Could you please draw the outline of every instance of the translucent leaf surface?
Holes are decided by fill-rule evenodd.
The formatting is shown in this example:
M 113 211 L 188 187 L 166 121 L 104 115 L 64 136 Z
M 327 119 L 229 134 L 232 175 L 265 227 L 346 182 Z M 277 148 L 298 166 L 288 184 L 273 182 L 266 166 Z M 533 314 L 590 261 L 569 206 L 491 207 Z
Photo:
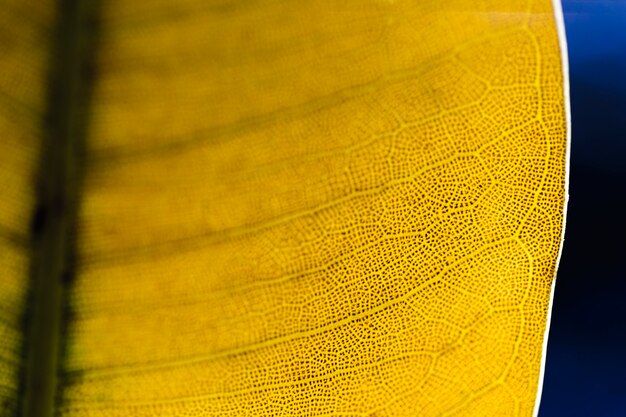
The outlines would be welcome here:
M 566 103 L 557 21 L 551 1 L 269 1 L 135 1 L 103 0 L 79 222 L 75 277 L 69 289 L 57 413 L 63 416 L 532 416 L 539 386 L 543 344 L 563 222 L 566 170 Z M 9 198 L 22 206 L 31 199 L 28 185 L 0 177 L 19 193 Z M 19 344 L 17 333 L 3 348 Z

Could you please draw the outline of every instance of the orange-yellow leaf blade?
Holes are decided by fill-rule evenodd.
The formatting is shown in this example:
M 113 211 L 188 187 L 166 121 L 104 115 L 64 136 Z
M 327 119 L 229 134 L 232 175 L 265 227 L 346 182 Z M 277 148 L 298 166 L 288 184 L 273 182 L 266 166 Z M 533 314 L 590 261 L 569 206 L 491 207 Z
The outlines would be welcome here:
M 301 416 L 496 416 L 530 416 L 535 402 L 550 293 L 560 241 L 565 193 L 566 122 L 560 48 L 551 1 L 408 1 L 184 2 L 105 2 L 98 63 L 100 77 L 95 90 L 87 172 L 80 225 L 80 268 L 73 291 L 63 408 L 66 416 Z

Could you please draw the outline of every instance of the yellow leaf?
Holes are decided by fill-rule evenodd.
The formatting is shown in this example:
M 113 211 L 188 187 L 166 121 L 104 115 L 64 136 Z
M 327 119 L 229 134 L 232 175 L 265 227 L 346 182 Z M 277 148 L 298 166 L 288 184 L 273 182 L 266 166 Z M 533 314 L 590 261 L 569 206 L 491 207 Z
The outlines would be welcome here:
M 311 1 L 103 1 L 86 142 L 86 160 L 77 229 L 76 270 L 67 294 L 57 411 L 61 416 L 531 416 L 536 405 L 551 292 L 560 245 L 566 194 L 566 103 L 557 12 L 550 0 L 459 1 L 371 0 L 359 2 Z M 33 170 L 30 156 L 25 163 L 2 173 L 1 181 L 16 192 L 8 197 L 23 213 L 34 206 L 30 183 L 14 174 Z M 2 242 L 20 264 L 0 286 L 4 300 L 23 300 L 26 256 Z M 18 208 L 2 207 L 2 221 L 27 234 L 26 220 L 12 220 Z M 0 372 L 9 399 L 15 397 L 14 369 Z M 21 344 L 19 331 L 1 343 L 7 351 Z M 23 304 L 12 301 L 7 320 L 15 320 Z M 37 153 L 35 139 L 27 154 Z

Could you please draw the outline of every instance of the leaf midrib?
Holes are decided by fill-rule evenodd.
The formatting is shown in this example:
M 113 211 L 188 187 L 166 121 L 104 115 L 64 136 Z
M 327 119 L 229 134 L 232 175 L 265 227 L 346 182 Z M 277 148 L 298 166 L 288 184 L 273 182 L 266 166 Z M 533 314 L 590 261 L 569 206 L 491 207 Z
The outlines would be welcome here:
M 75 271 L 75 240 L 78 209 L 80 198 L 90 101 L 94 75 L 93 66 L 97 40 L 99 0 L 56 0 L 56 26 L 51 44 L 45 115 L 42 121 L 43 130 L 42 145 L 35 188 L 36 202 L 31 224 L 31 255 L 29 295 L 25 317 L 24 364 L 20 382 L 21 406 L 16 412 L 23 417 L 52 417 L 60 399 L 58 378 L 64 347 L 64 329 L 67 312 L 64 300 L 68 285 L 72 282 Z

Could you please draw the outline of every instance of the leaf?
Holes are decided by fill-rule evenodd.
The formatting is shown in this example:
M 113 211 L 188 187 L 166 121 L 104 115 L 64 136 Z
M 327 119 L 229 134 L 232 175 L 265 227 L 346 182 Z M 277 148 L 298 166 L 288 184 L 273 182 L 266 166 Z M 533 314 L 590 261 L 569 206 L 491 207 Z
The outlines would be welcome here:
M 566 105 L 557 20 L 551 1 L 481 1 L 253 2 L 181 0 L 177 2 L 126 2 L 106 0 L 101 3 L 97 49 L 81 49 L 82 35 L 70 39 L 84 62 L 93 58 L 94 79 L 70 76 L 85 98 L 93 88 L 88 108 L 70 101 L 65 116 L 79 127 L 60 135 L 80 152 L 79 140 L 86 136 L 85 161 L 55 165 L 68 175 L 64 197 L 71 205 L 77 180 L 81 187 L 75 246 L 71 231 L 54 232 L 64 248 L 72 277 L 63 287 L 64 304 L 56 411 L 61 416 L 245 415 L 384 416 L 532 416 L 538 391 L 550 298 L 562 233 L 566 174 Z M 5 155 L 10 164 L 0 178 L 10 204 L 0 209 L 3 234 L 2 326 L 2 397 L 15 401 L 20 348 L 34 339 L 23 340 L 18 317 L 38 307 L 24 302 L 29 253 L 8 237 L 29 234 L 27 214 L 36 207 L 32 180 L 40 133 L 30 131 L 37 114 L 19 119 L 12 104 L 3 104 L 1 115 L 15 139 L 29 132 L 30 144 L 10 138 Z M 14 50 L 15 69 L 31 61 L 28 86 L 44 84 L 47 56 L 40 37 L 35 51 L 29 42 Z M 46 104 L 42 92 L 32 87 L 23 100 L 43 114 Z M 23 93 L 11 90 L 11 76 L 2 74 L 1 88 L 9 103 Z M 2 15 L 2 24 L 29 40 L 27 28 Z M 47 255 L 59 245 L 34 250 L 34 265 Z M 79 13 L 78 31 L 90 22 Z M 54 387 L 54 377 L 38 371 Z M 67 269 L 48 278 L 56 282 Z

